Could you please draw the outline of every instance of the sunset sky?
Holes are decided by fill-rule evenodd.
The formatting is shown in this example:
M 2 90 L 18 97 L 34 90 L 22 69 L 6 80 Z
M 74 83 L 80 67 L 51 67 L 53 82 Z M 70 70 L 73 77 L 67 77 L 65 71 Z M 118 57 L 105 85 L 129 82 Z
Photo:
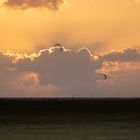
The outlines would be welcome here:
M 31 97 L 67 97 L 78 96 L 83 97 L 87 96 L 94 97 L 140 97 L 140 85 L 140 33 L 140 0 L 0 0 L 0 80 L 0 97 Z M 63 47 L 63 52 L 61 53 L 59 48 L 52 48 L 55 43 L 61 43 Z M 108 77 L 105 81 L 101 73 L 106 73 Z

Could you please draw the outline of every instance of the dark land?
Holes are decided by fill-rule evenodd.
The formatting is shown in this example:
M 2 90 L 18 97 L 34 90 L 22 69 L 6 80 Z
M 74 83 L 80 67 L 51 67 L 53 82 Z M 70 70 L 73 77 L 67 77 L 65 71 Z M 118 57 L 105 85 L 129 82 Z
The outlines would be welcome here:
M 31 140 L 34 139 L 38 139 L 45 140 L 43 139 L 52 140 L 66 139 L 69 140 L 127 140 L 131 139 L 136 140 L 140 139 L 140 98 L 0 98 L 0 140 L 21 139 Z
M 26 122 L 34 122 L 49 121 L 47 122 L 56 121 L 61 122 L 61 118 L 63 121 L 67 121 L 67 119 L 73 121 L 86 121 L 84 122 L 91 121 L 97 119 L 97 121 L 103 121 L 98 118 L 101 118 L 109 120 L 113 119 L 115 117 L 120 116 L 120 118 L 116 118 L 118 119 L 125 118 L 125 120 L 140 120 L 140 98 L 0 98 L 0 120 L 5 121 L 11 120 L 13 115 L 14 116 L 12 121 L 16 123 L 21 121 Z M 51 120 L 38 119 L 41 117 L 46 117 Z M 3 116 L 11 116 L 9 119 L 1 118 Z
M 58 112 L 59 113 L 65 113 L 63 112 L 71 113 L 76 111 L 78 113 L 82 113 L 86 112 L 90 114 L 95 112 L 102 113 L 119 113 L 124 112 L 129 113 L 133 112 L 134 113 L 140 113 L 140 98 L 0 98 L 0 113 L 24 113 L 28 112 L 35 113 L 39 112 L 46 113 L 52 112 L 54 113 Z

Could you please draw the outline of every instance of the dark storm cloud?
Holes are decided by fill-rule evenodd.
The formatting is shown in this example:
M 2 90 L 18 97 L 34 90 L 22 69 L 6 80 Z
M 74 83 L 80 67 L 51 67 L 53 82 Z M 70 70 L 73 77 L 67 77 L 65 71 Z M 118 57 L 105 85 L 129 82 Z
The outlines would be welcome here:
M 134 48 L 129 48 L 119 51 L 113 51 L 109 53 L 105 54 L 99 58 L 102 59 L 104 60 L 102 61 L 110 61 L 115 62 L 113 61 L 126 62 L 133 62 L 140 61 L 140 53 L 138 49 Z
M 37 8 L 48 8 L 54 10 L 58 9 L 59 6 L 63 3 L 64 3 L 64 0 L 8 0 L 3 4 L 6 5 L 8 7 L 14 8 L 17 9 L 22 9 Z

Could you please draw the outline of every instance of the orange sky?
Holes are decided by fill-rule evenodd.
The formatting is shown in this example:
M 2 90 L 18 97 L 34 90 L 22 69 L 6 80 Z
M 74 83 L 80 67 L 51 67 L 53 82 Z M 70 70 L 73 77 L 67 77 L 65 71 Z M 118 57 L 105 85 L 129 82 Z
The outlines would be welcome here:
M 0 97 L 70 97 L 76 96 L 85 97 L 114 97 L 118 96 L 125 97 L 140 97 L 139 91 L 140 91 L 140 40 L 140 0 L 64 0 L 38 0 L 0 0 L 0 80 Z M 60 46 L 51 48 L 55 43 L 61 43 L 63 46 L 60 52 Z M 104 80 L 103 74 L 107 74 L 107 79 Z
M 100 53 L 111 50 L 116 49 L 139 46 L 140 42 L 139 35 L 140 37 L 140 15 L 139 17 L 140 9 L 140 2 L 137 0 L 116 0 L 118 1 L 110 0 L 67 0 L 66 3 L 60 5 L 59 10 L 49 10 L 46 8 L 39 8 L 29 9 L 31 8 L 25 10 L 21 9 L 17 9 L 6 7 L 2 5 L 0 11 L 0 50 L 7 50 L 9 49 L 15 52 L 21 52 L 25 51 L 27 52 L 31 52 L 45 48 L 50 48 L 53 44 L 58 43 L 62 43 L 65 47 L 75 49 L 83 47 L 88 47 L 96 53 Z

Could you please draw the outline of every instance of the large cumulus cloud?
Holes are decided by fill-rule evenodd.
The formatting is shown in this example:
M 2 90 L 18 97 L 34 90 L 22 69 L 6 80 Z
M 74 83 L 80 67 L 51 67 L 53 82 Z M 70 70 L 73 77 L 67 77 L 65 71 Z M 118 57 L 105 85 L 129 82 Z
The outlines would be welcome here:
M 0 52 L 0 89 L 0 96 L 11 97 L 15 97 L 16 96 L 21 97 L 25 96 L 26 97 L 32 96 L 33 97 L 59 97 L 86 96 L 94 97 L 97 96 L 106 97 L 127 96 L 140 97 L 139 92 L 140 88 L 138 84 L 140 82 L 139 78 L 140 66 L 140 54 L 138 49 L 128 48 L 120 51 L 116 51 L 104 54 L 97 57 L 90 53 L 90 52 L 87 48 L 83 48 L 77 51 L 72 51 L 68 49 L 63 48 L 63 51 L 61 52 L 59 47 L 42 50 L 37 54 L 31 55 L 21 55 L 7 54 Z M 109 78 L 105 81 L 100 73 L 107 73 Z
M 89 90 L 96 88 L 96 80 L 101 77 L 96 73 L 96 68 L 97 70 L 100 66 L 101 68 L 102 63 L 97 60 L 92 56 L 87 48 L 80 49 L 78 52 L 73 52 L 69 50 L 63 49 L 62 53 L 61 51 L 60 53 L 60 48 L 55 47 L 57 48 L 52 48 L 48 50 L 44 50 L 40 52 L 38 56 L 33 59 L 33 62 L 29 59 L 23 59 L 16 63 L 16 68 L 20 70 L 20 71 L 33 72 L 37 74 L 38 76 L 39 81 L 41 85 L 48 85 L 50 84 L 63 88 L 67 93 L 68 91 L 75 92 L 71 90 L 74 90 L 81 93 L 88 89 Z
M 5 2 L 4 3 L 5 6 L 17 9 L 22 9 L 37 8 L 48 8 L 54 10 L 58 9 L 59 6 L 63 3 L 64 3 L 64 0 L 8 0 Z

